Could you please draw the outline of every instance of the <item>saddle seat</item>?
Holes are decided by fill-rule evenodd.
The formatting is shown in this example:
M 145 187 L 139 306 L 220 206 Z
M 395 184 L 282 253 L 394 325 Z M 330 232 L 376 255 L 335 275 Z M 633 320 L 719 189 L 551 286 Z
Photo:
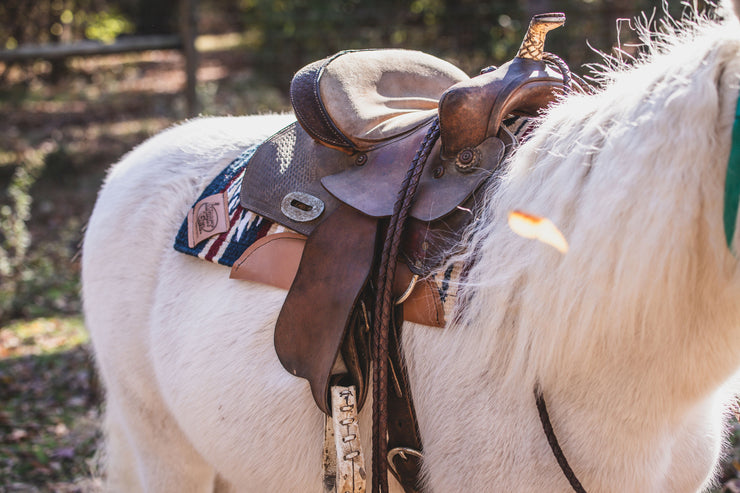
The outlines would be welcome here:
M 463 71 L 448 62 L 418 51 L 395 49 L 375 50 L 343 51 L 308 65 L 296 73 L 291 83 L 290 96 L 297 119 L 310 136 L 325 145 L 350 153 L 367 151 L 378 145 L 409 133 L 436 116 L 440 97 L 450 86 L 469 79 Z

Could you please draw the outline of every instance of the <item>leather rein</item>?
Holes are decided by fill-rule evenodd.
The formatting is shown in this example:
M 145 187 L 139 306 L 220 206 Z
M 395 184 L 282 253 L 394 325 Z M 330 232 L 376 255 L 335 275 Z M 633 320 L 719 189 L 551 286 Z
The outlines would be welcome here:
M 388 396 L 389 344 L 392 313 L 395 309 L 392 290 L 401 238 L 406 220 L 425 164 L 433 146 L 440 134 L 438 117 L 428 131 L 407 172 L 398 194 L 386 233 L 378 273 L 374 324 L 371 343 L 371 351 L 373 362 L 373 441 L 372 464 L 373 470 L 372 493 L 386 493 L 388 489 L 387 479 L 388 465 Z M 411 395 L 407 383 L 403 389 L 399 381 L 407 382 L 403 365 L 395 365 L 393 377 L 399 384 L 396 389 L 408 403 L 401 408 L 406 426 L 399 427 L 408 445 L 404 449 L 418 451 L 419 457 L 421 453 L 421 443 Z M 418 488 L 419 467 L 414 468 L 416 477 L 411 479 L 401 478 L 395 467 L 391 470 L 407 490 L 408 487 Z M 392 357 L 397 363 L 401 361 L 400 353 L 399 334 L 394 333 L 395 345 Z
M 373 368 L 372 493 L 388 493 L 387 473 L 389 464 L 392 473 L 407 493 L 420 491 L 422 444 L 406 370 L 400 352 L 400 323 L 394 323 L 395 306 L 392 294 L 393 281 L 397 263 L 389 260 L 398 257 L 400 242 L 422 171 L 432 148 L 440 135 L 438 117 L 428 131 L 408 170 L 399 190 L 386 232 L 377 277 L 374 320 L 371 343 L 371 352 Z M 566 459 L 552 426 L 544 397 L 538 385 L 534 390 L 535 401 L 543 431 L 553 454 L 569 484 L 576 493 L 587 493 Z M 548 60 L 558 66 L 564 76 L 564 87 L 569 91 L 571 86 L 571 73 L 563 61 L 547 52 Z M 389 393 L 388 384 L 390 378 L 394 384 L 393 392 Z M 398 464 L 394 461 L 398 456 L 405 462 Z M 389 414 L 394 416 L 389 427 Z M 394 445 L 389 452 L 389 441 Z

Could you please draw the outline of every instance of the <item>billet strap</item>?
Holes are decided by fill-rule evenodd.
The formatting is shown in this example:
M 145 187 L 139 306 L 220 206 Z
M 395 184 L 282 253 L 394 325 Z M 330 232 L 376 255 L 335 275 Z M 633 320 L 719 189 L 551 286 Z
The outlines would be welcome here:
M 336 480 L 335 487 L 337 493 L 366 493 L 366 480 L 367 474 L 365 469 L 364 456 L 360 440 L 359 425 L 357 415 L 357 396 L 355 386 L 331 386 L 332 415 L 331 419 L 334 442 L 334 451 L 336 455 Z
M 732 131 L 732 145 L 729 158 L 728 163 L 725 187 L 724 204 L 724 211 L 723 215 L 726 240 L 729 249 L 736 255 L 738 254 L 733 248 L 732 244 L 735 232 L 738 212 L 738 205 L 740 201 L 740 96 L 737 102 L 734 124 Z

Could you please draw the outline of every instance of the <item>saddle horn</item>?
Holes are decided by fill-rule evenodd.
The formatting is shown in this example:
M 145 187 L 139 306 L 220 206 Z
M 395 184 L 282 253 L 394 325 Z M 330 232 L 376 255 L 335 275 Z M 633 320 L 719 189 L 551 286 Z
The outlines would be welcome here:
M 566 16 L 562 13 L 551 13 L 533 16 L 523 42 L 516 57 L 498 68 L 452 86 L 442 96 L 439 103 L 439 112 L 443 160 L 456 160 L 461 153 L 469 154 L 485 140 L 498 135 L 501 122 L 509 115 L 536 115 L 538 111 L 555 99 L 556 95 L 564 89 L 564 75 L 549 67 L 544 60 L 544 44 L 547 32 L 564 24 Z
M 565 24 L 565 15 L 561 13 L 536 14 L 531 20 L 527 32 L 516 57 L 540 61 L 543 59 L 545 38 L 548 32 Z

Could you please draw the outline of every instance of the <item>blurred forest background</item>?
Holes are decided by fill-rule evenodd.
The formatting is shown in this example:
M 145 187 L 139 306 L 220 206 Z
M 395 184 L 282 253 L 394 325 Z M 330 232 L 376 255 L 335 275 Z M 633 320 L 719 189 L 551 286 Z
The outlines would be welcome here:
M 179 33 L 179 0 L 1 0 L 0 5 L 0 491 L 95 491 L 99 486 L 98 458 L 100 395 L 80 314 L 79 247 L 85 225 L 107 168 L 147 137 L 189 116 L 185 96 L 185 59 L 178 49 L 47 59 L 41 57 L 3 62 L 2 54 L 28 46 L 69 44 L 90 39 L 108 45 L 141 36 Z M 576 73 L 586 73 L 583 64 L 599 60 L 594 50 L 612 53 L 618 36 L 625 51 L 636 52 L 629 20 L 643 11 L 656 24 L 666 9 L 679 18 L 685 6 L 676 1 L 662 7 L 659 0 L 531 0 L 518 2 L 458 0 L 195 0 L 198 65 L 196 90 L 201 115 L 229 115 L 290 110 L 286 92 L 292 74 L 305 64 L 346 48 L 395 47 L 422 50 L 449 60 L 473 75 L 488 65 L 501 63 L 514 56 L 532 14 L 562 10 L 569 17 L 565 27 L 550 34 L 547 48 L 565 59 Z M 731 456 L 725 467 L 723 491 L 739 491 L 738 462 Z

